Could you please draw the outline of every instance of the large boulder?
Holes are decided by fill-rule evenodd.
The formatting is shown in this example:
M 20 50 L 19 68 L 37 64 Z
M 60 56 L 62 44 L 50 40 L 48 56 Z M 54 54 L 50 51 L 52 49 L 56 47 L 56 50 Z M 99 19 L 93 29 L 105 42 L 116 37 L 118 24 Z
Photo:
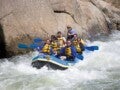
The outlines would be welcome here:
M 78 30 L 76 31 L 80 33 L 78 34 L 81 34 L 83 35 L 84 32 L 84 38 L 85 36 L 90 37 L 88 36 L 93 37 L 101 33 L 106 34 L 110 33 L 109 32 L 109 29 L 105 18 L 103 13 L 94 5 L 88 0 L 82 0 L 84 1 L 78 0 L 50 0 L 52 7 L 54 11 L 58 18 L 57 17 L 58 23 L 62 23 L 57 26 L 60 27 L 61 30 L 65 30 L 65 26 L 68 25 L 70 25 Z M 63 25 L 62 21 L 63 22 L 65 23 Z M 61 25 L 62 24 L 62 27 Z
M 120 9 L 113 6 L 115 4 L 110 4 L 104 1 L 100 0 L 91 0 L 91 4 L 92 2 L 95 6 L 99 8 L 99 10 L 101 10 L 103 12 L 108 24 L 109 28 L 116 30 L 120 30 Z M 110 0 L 112 1 L 114 0 Z
M 108 35 L 113 26 L 111 22 L 119 22 L 113 17 L 119 17 L 119 10 L 108 4 L 108 3 L 97 0 L 0 0 L 0 29 L 2 33 L 1 35 L 0 33 L 0 43 L 2 43 L 0 47 L 0 49 L 2 52 L 6 51 L 8 55 L 12 56 L 21 53 L 26 52 L 26 50 L 21 50 L 17 47 L 18 43 L 23 43 L 30 44 L 35 37 L 40 37 L 44 39 L 50 37 L 50 35 L 54 34 L 58 31 L 62 31 L 65 37 L 67 32 L 66 26 L 69 25 L 76 29 L 76 30 L 81 37 L 90 39 L 98 35 L 103 34 Z M 111 20 L 110 14 L 113 18 Z M 1 48 L 4 46 L 4 49 Z
M 120 0 L 103 0 L 105 1 L 118 8 L 120 8 Z
M 56 33 L 57 29 L 57 23 L 54 12 L 53 11 L 50 5 L 49 0 L 29 0 L 31 1 L 25 0 L 0 0 L 0 22 L 2 26 L 3 27 L 6 44 L 6 49 L 9 54 L 17 54 L 21 52 L 23 50 L 19 50 L 17 47 L 17 44 L 20 43 L 27 43 L 29 44 L 31 42 L 32 38 L 36 37 L 40 37 L 45 38 L 49 35 Z M 26 51 L 25 49 L 24 51 Z

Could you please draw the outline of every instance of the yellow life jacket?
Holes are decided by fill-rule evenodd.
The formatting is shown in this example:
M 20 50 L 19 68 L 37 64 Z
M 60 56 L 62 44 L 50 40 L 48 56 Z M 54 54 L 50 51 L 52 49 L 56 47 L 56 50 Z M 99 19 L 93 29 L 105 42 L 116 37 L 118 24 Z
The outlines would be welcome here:
M 70 47 L 66 47 L 65 52 L 66 57 L 67 56 L 71 56 L 72 54 L 71 48 Z
M 76 45 L 75 47 L 78 53 L 82 52 L 81 47 L 80 49 L 80 45 Z
M 84 46 L 85 44 L 85 43 L 81 38 L 81 42 Z
M 75 40 L 74 39 L 73 44 L 75 47 L 78 53 L 82 52 L 78 41 L 79 40 Z
M 50 53 L 50 45 L 49 44 L 45 44 L 43 48 L 42 47 L 42 52 L 45 53 Z
M 58 47 L 57 42 L 51 42 L 51 46 L 54 51 L 57 51 Z
M 73 43 L 74 47 L 75 46 L 79 44 L 78 40 L 74 40 Z
M 60 48 L 64 46 L 64 41 L 62 36 L 61 38 L 57 38 L 58 40 L 59 46 Z

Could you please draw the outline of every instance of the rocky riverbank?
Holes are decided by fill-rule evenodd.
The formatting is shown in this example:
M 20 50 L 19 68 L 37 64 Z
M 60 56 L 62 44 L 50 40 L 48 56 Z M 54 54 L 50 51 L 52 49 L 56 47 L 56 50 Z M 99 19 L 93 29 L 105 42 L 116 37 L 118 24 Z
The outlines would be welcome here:
M 66 36 L 67 31 L 65 26 L 69 25 L 76 29 L 80 36 L 84 38 L 91 39 L 92 37 L 96 37 L 98 35 L 109 35 L 110 31 L 115 29 L 120 30 L 120 13 L 119 4 L 114 4 L 112 1 L 114 0 L 104 0 L 106 1 L 98 0 L 28 0 L 0 0 L 0 51 L 0 57 L 2 57 L 11 56 L 28 52 L 30 50 L 21 50 L 17 47 L 18 43 L 23 43 L 30 44 L 33 38 L 37 37 L 46 38 L 53 34 L 56 34 L 57 31 L 61 31 L 64 32 L 64 36 Z

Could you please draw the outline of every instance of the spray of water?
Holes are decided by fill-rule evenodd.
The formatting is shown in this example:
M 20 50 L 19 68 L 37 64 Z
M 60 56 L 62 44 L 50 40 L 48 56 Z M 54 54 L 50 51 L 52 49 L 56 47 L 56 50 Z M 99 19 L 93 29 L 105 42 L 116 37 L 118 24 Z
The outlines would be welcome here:
M 92 42 L 87 43 L 90 45 L 98 45 L 100 49 L 99 51 L 91 52 L 84 52 L 84 55 L 85 59 L 74 66 L 69 68 L 68 70 L 62 71 L 58 70 L 54 71 L 55 70 L 49 70 L 45 67 L 42 67 L 44 68 L 38 70 L 38 69 L 32 67 L 31 64 L 31 59 L 38 53 L 34 52 L 31 52 L 30 54 L 19 56 L 14 57 L 10 58 L 10 62 L 8 59 L 4 59 L 1 61 L 4 61 L 0 63 L 0 90 L 47 90 L 63 90 L 61 89 L 70 90 L 120 90 L 120 64 L 120 38 L 120 32 L 118 31 L 114 31 L 108 38 L 102 37 L 99 40 Z

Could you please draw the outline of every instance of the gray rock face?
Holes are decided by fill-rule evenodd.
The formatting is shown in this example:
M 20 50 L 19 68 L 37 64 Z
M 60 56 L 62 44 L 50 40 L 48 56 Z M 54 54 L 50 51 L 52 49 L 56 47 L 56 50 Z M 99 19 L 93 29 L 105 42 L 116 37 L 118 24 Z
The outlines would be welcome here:
M 118 8 L 120 8 L 120 0 L 103 0 L 109 3 Z
M 117 8 L 116 8 L 112 5 L 108 3 L 101 0 L 91 0 L 91 1 L 95 6 L 99 8 L 99 10 L 101 10 L 103 12 L 108 24 L 109 28 L 115 30 L 120 30 L 119 26 L 120 28 L 120 10 Z M 113 0 L 111 0 L 111 1 L 112 1 Z
M 40 37 L 44 38 L 48 36 L 50 34 L 57 32 L 57 22 L 55 16 L 55 15 L 48 0 L 35 0 L 37 1 L 32 0 L 28 1 L 29 0 L 0 0 L 0 2 L 2 5 L 0 7 L 0 22 L 3 27 L 5 38 L 6 44 L 6 48 L 8 52 L 15 54 L 20 52 L 17 47 L 17 44 L 20 42 L 26 43 L 30 43 L 33 37 Z
M 100 0 L 0 0 L 0 20 L 1 28 L 0 30 L 2 31 L 5 38 L 1 38 L 0 40 L 1 44 L 4 40 L 5 44 L 5 49 L 8 54 L 6 55 L 15 55 L 21 53 L 26 52 L 26 50 L 21 50 L 17 48 L 18 43 L 25 43 L 30 44 L 33 38 L 38 37 L 44 38 L 49 38 L 51 34 L 56 34 L 57 31 L 62 31 L 65 36 L 66 36 L 67 31 L 66 26 L 69 25 L 76 29 L 79 35 L 84 38 L 91 38 L 100 34 L 104 34 L 107 35 L 109 34 L 111 29 L 118 29 L 119 27 L 119 21 L 118 19 L 120 15 L 120 11 L 116 8 L 105 2 Z M 0 46 L 0 50 L 2 50 L 1 48 Z

